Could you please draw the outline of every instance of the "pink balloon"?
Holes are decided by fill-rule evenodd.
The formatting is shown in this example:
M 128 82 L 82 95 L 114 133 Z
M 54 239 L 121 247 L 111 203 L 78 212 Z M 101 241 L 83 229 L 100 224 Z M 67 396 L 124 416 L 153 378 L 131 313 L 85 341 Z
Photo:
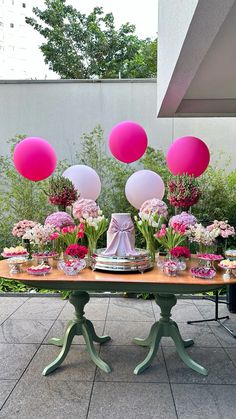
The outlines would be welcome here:
M 208 166 L 210 159 L 210 154 L 209 150 L 207 146 L 201 139 L 191 136 L 187 136 L 175 140 L 169 149 L 167 155 L 166 159 L 169 169 L 173 175 L 180 175 L 186 173 L 195 177 L 199 176 L 205 171 Z
M 38 137 L 30 137 L 26 138 L 16 145 L 13 155 L 13 160 L 16 170 L 24 177 L 30 180 L 35 181 L 39 181 L 48 178 L 54 171 L 56 167 L 57 161 L 56 155 L 54 150 L 50 143 L 43 139 Z
M 94 169 L 88 166 L 84 165 L 73 165 L 64 171 L 63 176 L 66 178 L 70 179 L 80 194 L 80 198 L 84 198 L 89 199 L 96 200 L 100 194 L 101 190 L 101 183 L 100 179 L 98 175 Z
M 155 198 L 162 199 L 164 195 L 165 189 L 164 183 L 161 177 L 156 173 L 150 170 L 141 170 L 136 172 L 130 176 L 126 183 L 125 190 L 126 197 L 129 202 L 133 206 L 137 209 L 139 209 L 143 203 L 147 200 Z
M 124 121 L 114 126 L 109 136 L 109 144 L 110 150 L 114 157 L 119 160 L 125 163 L 130 163 L 140 159 L 145 152 L 147 147 L 148 142 L 147 135 L 143 127 L 136 123 L 131 121 Z

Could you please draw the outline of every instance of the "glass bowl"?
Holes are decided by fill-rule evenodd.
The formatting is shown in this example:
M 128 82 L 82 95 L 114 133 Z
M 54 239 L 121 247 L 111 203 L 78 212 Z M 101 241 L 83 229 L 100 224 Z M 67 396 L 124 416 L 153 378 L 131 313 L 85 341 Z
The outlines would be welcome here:
M 86 261 L 83 259 L 80 259 L 76 260 L 68 260 L 60 263 L 60 267 L 64 272 L 65 274 L 69 276 L 73 276 L 76 275 L 86 267 Z
M 216 274 L 216 273 L 215 269 L 211 268 L 201 267 L 194 267 L 190 269 L 191 275 L 194 277 L 204 279 L 213 279 Z
M 48 265 L 44 265 L 42 264 L 38 266 L 32 266 L 28 268 L 27 269 L 27 273 L 31 274 L 32 275 L 39 276 L 43 276 L 47 274 L 49 274 L 52 269 L 52 267 Z

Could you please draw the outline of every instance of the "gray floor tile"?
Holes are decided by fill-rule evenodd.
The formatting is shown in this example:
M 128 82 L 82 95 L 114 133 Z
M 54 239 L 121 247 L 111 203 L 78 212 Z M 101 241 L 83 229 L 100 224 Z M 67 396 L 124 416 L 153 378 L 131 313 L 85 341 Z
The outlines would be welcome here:
M 189 319 L 189 321 L 195 320 L 199 320 L 203 319 L 203 318 L 197 307 L 192 303 L 188 304 L 184 304 L 178 303 L 172 308 L 172 319 L 178 323 L 178 322 L 182 322 L 186 323 Z M 153 306 L 156 319 L 157 320 L 159 320 L 160 316 L 160 307 L 154 302 L 153 301 Z
M 236 347 L 236 339 L 232 336 L 219 324 L 215 322 L 213 323 L 207 323 L 209 324 L 212 331 L 218 339 L 221 345 L 226 348 Z M 231 322 L 230 320 L 225 320 L 224 323 L 232 332 L 236 334 L 236 324 Z
M 208 370 L 208 376 L 204 376 L 187 367 L 179 357 L 175 349 L 170 347 L 164 347 L 163 349 L 170 382 L 175 383 L 197 383 L 220 384 L 236 384 L 236 369 L 233 363 L 229 358 L 223 348 L 202 348 L 194 347 L 187 349 L 187 351 L 193 360 L 197 362 Z
M 20 319 L 43 320 L 52 320 L 56 319 L 60 312 L 63 307 L 66 303 L 65 301 L 59 298 L 45 298 L 31 298 L 10 317 L 13 318 Z
M 11 392 L 17 382 L 17 380 L 0 380 L 0 410 L 2 406 Z
M 154 315 L 152 307 L 151 301 L 138 300 L 121 298 L 111 299 L 109 304 L 107 316 L 107 320 L 134 321 L 154 321 Z
M 107 344 L 114 345 L 132 345 L 133 338 L 137 337 L 144 338 L 148 336 L 153 322 L 142 322 L 132 321 L 134 322 L 126 321 L 128 322 L 112 321 L 106 321 L 105 326 L 105 330 L 104 334 L 111 336 L 111 341 Z
M 20 419 L 43 419 L 48 418 L 65 419 L 75 417 L 73 418 L 85 419 L 87 412 L 91 391 L 92 383 L 87 383 L 68 380 L 62 381 L 49 381 L 46 379 L 33 379 L 30 381 L 22 379 L 17 385 L 13 392 L 0 413 L 0 418 L 11 419 L 15 418 Z
M 0 297 L 0 324 L 6 320 L 14 311 L 28 300 L 28 298 L 20 297 Z
M 145 383 L 107 383 L 96 382 L 94 386 L 89 410 L 88 419 L 143 419 L 175 419 L 176 417 L 173 401 L 169 385 L 167 384 Z
M 104 304 L 102 305 L 108 304 L 110 298 L 108 297 L 90 297 L 90 299 L 88 305 L 89 303 L 96 304 Z
M 177 296 L 177 304 L 181 305 L 186 304 L 193 304 L 193 299 L 189 298 L 182 298 Z
M 33 344 L 0 344 L 0 379 L 18 379 L 21 375 L 27 366 L 34 355 L 39 345 Z
M 236 367 L 236 348 L 225 348 L 226 353 L 227 353 L 233 362 Z
M 52 325 L 54 320 L 27 320 L 7 319 L 0 327 L 0 343 L 41 343 L 43 340 L 46 334 Z
M 168 382 L 168 378 L 163 356 L 161 349 L 159 349 L 157 355 L 150 368 L 147 368 L 142 374 L 138 375 L 133 374 L 133 371 L 136 366 L 144 360 L 148 352 L 147 348 L 145 348 L 138 346 L 102 346 L 100 354 L 105 361 L 112 367 L 112 374 L 107 374 L 99 369 L 97 369 L 95 381 L 111 381 L 134 382 Z
M 50 330 L 48 334 L 46 336 L 44 340 L 44 343 L 48 343 L 49 339 L 54 338 L 59 338 L 63 337 L 66 327 L 68 320 L 56 320 L 53 326 Z M 98 335 L 102 335 L 103 333 L 104 325 L 105 321 L 93 321 L 93 326 L 94 324 L 95 331 Z M 81 336 L 75 336 L 73 342 L 73 344 L 84 344 L 84 338 Z
M 198 305 L 198 308 L 202 315 L 204 319 L 213 318 L 215 317 L 215 307 L 214 303 L 212 303 L 208 305 Z M 231 316 L 228 310 L 226 305 L 222 304 L 220 304 L 219 307 L 219 317 L 224 316 L 230 315 L 231 318 Z
M 53 380 L 60 380 L 91 381 L 94 379 L 95 371 L 95 364 L 91 360 L 85 346 L 81 345 L 72 345 L 68 354 L 66 358 L 59 368 L 44 378 L 45 382 Z M 32 361 L 25 372 L 24 378 L 29 380 L 33 379 L 37 380 L 42 377 L 42 372 L 46 366 L 50 364 L 58 355 L 61 349 L 52 345 L 42 345 Z
M 194 340 L 194 347 L 221 347 L 221 345 L 211 329 L 207 324 L 195 324 L 189 325 L 185 323 L 179 323 L 179 328 L 181 335 L 183 339 L 190 339 Z M 161 342 L 162 346 L 174 346 L 174 341 L 170 338 L 162 338 Z
M 200 299 L 193 299 L 194 304 L 197 306 L 202 305 L 200 306 L 205 305 L 211 307 L 213 306 L 214 308 L 214 301 L 211 301 L 207 299 L 202 298 Z M 213 299 L 215 298 L 213 297 L 209 297 Z M 219 305 L 221 305 L 220 303 Z
M 105 299 L 103 300 L 107 300 L 103 303 L 94 302 L 93 300 L 88 303 L 85 307 L 85 316 L 90 320 L 105 320 L 107 312 L 108 302 L 108 301 L 109 300 Z M 63 309 L 59 317 L 59 319 L 66 320 L 70 320 L 74 318 L 74 312 L 75 310 L 73 305 L 69 302 L 67 302 L 67 303 Z
M 173 384 L 172 389 L 174 398 L 178 416 L 179 419 L 197 419 L 201 418 L 208 419 L 235 419 L 235 414 L 236 386 L 232 385 L 196 385 L 198 384 L 188 385 Z

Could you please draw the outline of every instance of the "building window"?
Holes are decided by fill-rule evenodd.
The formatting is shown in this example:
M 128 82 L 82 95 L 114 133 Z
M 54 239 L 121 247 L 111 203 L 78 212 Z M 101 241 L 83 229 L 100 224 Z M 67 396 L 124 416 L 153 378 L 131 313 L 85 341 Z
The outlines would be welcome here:
M 10 23 L 10 27 L 13 28 L 14 28 L 14 23 Z
M 0 27 L 3 27 L 3 22 L 0 21 Z
M 14 5 L 14 0 L 11 1 L 12 5 Z
M 26 8 L 26 3 L 22 3 L 22 7 L 25 8 Z

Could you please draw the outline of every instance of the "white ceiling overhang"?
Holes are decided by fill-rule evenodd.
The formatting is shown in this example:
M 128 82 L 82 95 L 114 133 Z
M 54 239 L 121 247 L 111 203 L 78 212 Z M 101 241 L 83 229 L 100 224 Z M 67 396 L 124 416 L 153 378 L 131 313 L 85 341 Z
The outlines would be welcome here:
M 158 117 L 229 116 L 236 116 L 236 0 L 159 0 L 159 17 L 158 36 L 159 40 L 158 53 L 158 76 L 157 80 L 158 96 Z

